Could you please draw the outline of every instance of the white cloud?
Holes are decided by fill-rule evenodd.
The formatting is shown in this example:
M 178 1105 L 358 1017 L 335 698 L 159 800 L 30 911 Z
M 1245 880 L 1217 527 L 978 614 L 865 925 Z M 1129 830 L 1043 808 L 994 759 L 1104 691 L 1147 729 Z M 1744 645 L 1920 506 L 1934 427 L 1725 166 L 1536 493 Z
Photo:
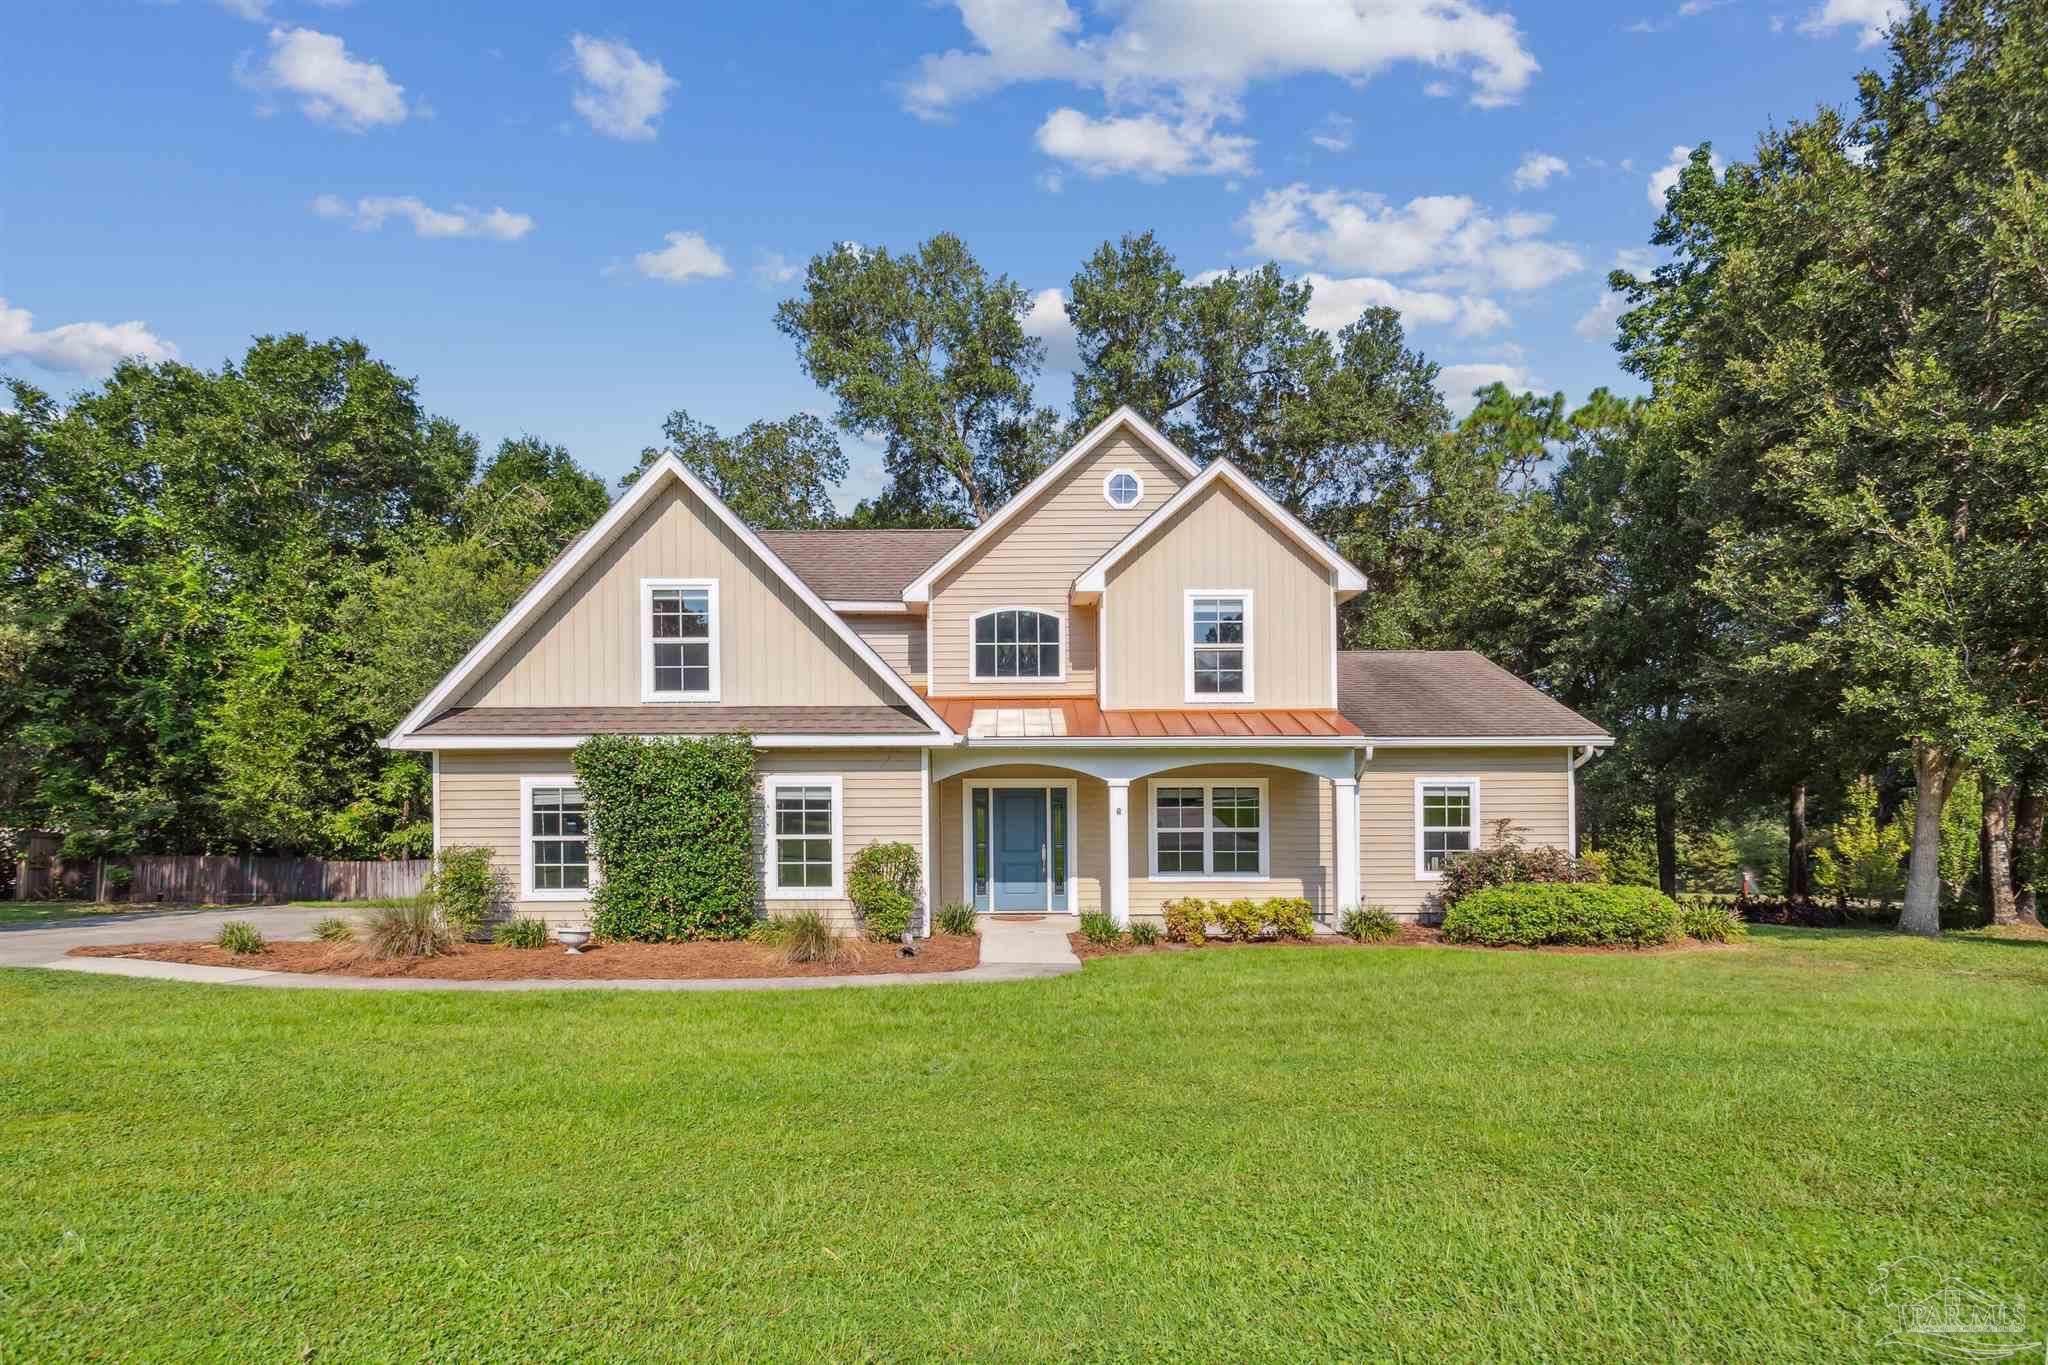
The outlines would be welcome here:
M 408 115 L 403 87 L 393 82 L 380 64 L 352 57 L 341 38 L 303 28 L 274 28 L 268 33 L 269 54 L 250 82 L 260 88 L 283 91 L 299 97 L 301 109 L 309 118 L 359 132 L 375 126 L 402 123 Z
M 1395 276 L 1417 274 L 1431 287 L 1536 289 L 1581 270 L 1585 263 L 1573 248 L 1541 237 L 1552 221 L 1547 215 L 1515 213 L 1496 218 L 1481 212 L 1472 199 L 1462 196 L 1424 196 L 1396 208 L 1377 193 L 1314 190 L 1296 184 L 1270 191 L 1253 202 L 1242 221 L 1256 251 L 1286 261 L 1317 265 L 1333 271 Z
M 1882 40 L 1886 29 L 1907 11 L 1907 0 L 1825 0 L 1824 4 L 1810 13 L 1799 25 L 1801 32 L 1813 35 L 1822 35 L 1844 27 L 1860 27 L 1859 46 L 1873 46 Z
M 1554 176 L 1569 176 L 1569 167 L 1566 161 L 1554 155 L 1532 151 L 1526 154 L 1513 174 L 1512 182 L 1516 190 L 1536 190 L 1544 188 Z
M 1046 343 L 1046 363 L 1048 370 L 1055 372 L 1071 372 L 1079 367 L 1080 362 L 1075 331 L 1065 309 L 1065 298 L 1061 290 L 1049 287 L 1033 295 L 1030 307 L 1022 323 L 1024 332 Z
M 1447 326 L 1460 336 L 1485 335 L 1509 324 L 1509 315 L 1494 299 L 1481 295 L 1457 295 L 1436 291 L 1407 289 L 1379 277 L 1337 277 L 1311 272 L 1300 277 L 1314 290 L 1306 317 L 1310 325 L 1332 334 L 1355 321 L 1367 307 L 1392 307 L 1401 313 L 1405 326 Z
M 457 204 L 451 211 L 436 210 L 414 196 L 378 196 L 359 198 L 352 206 L 335 195 L 322 195 L 313 200 L 314 211 L 324 217 L 351 219 L 360 230 L 373 231 L 381 228 L 387 219 L 395 217 L 410 221 L 417 236 L 424 238 L 477 237 L 514 242 L 526 236 L 535 225 L 533 217 L 498 207 L 484 211 Z
M 573 94 L 572 105 L 597 133 L 627 141 L 652 140 L 658 132 L 653 122 L 665 109 L 675 84 L 658 61 L 649 61 L 624 42 L 608 41 L 577 33 L 571 39 L 577 71 L 583 83 Z
M 1508 103 L 1518 97 L 1538 69 L 1510 14 L 1485 10 L 1471 0 L 1296 0 L 1279 19 L 1265 5 L 1171 0 L 1097 0 L 1099 31 L 1083 35 L 1082 16 L 1068 0 L 956 0 L 971 46 L 925 56 L 902 89 L 907 107 L 922 117 L 940 116 L 962 102 L 1023 81 L 1060 81 L 1101 90 L 1113 100 L 1169 100 L 1181 109 L 1200 112 L 1233 111 L 1239 95 L 1253 82 L 1319 73 L 1360 83 L 1403 61 L 1461 73 L 1472 82 L 1472 102 L 1486 107 Z
M 1650 174 L 1647 187 L 1647 196 L 1652 207 L 1660 211 L 1666 207 L 1666 194 L 1677 186 L 1681 174 L 1687 165 L 1693 149 L 1687 146 L 1673 146 L 1668 164 Z M 1717 176 L 1724 167 L 1719 156 L 1710 156 L 1710 165 Z
M 1433 98 L 1448 98 L 1454 93 L 1454 88 L 1450 83 L 1442 81 L 1432 81 L 1422 86 L 1422 93 L 1426 96 Z
M 1495 383 L 1505 384 L 1513 392 L 1533 391 L 1539 387 L 1534 377 L 1520 363 L 1474 362 L 1443 366 L 1439 374 L 1438 387 L 1453 415 L 1461 420 L 1477 406 L 1475 391 Z
M 723 255 L 700 234 L 692 232 L 670 232 L 665 235 L 667 246 L 660 250 L 638 253 L 634 259 L 635 266 L 642 275 L 680 285 L 694 278 L 722 277 L 730 274 L 730 267 Z
M 1592 307 L 1574 323 L 1573 330 L 1580 337 L 1591 342 L 1609 342 L 1614 339 L 1616 322 L 1623 308 L 1624 300 L 1620 293 L 1603 290 Z
M 269 18 L 268 9 L 270 0 L 215 0 L 218 6 L 241 18 L 252 21 L 265 21 Z
M 1354 120 L 1341 114 L 1332 113 L 1325 116 L 1317 130 L 1311 134 L 1310 140 L 1315 145 L 1327 151 L 1335 153 L 1346 151 L 1352 146 Z
M 15 357 L 50 370 L 96 375 L 111 370 L 118 361 L 132 357 L 153 364 L 177 358 L 177 347 L 157 336 L 141 320 L 116 323 L 78 322 L 38 331 L 33 328 L 33 315 L 29 310 L 11 307 L 0 297 L 0 357 Z
M 1064 185 L 1063 176 L 1057 172 L 1049 171 L 1040 174 L 1036 179 L 1036 183 L 1046 192 L 1052 194 L 1058 194 L 1062 192 Z
M 1646 275 L 1657 266 L 1657 254 L 1648 248 L 1631 248 L 1619 249 L 1614 256 L 1614 268 L 1626 271 L 1634 275 Z
M 754 274 L 761 283 L 771 285 L 791 282 L 803 273 L 804 267 L 779 253 L 770 252 L 762 255 L 754 267 Z
M 1184 174 L 1234 174 L 1249 171 L 1252 139 L 1216 133 L 1206 117 L 1187 117 L 1173 124 L 1154 114 L 1096 119 L 1071 108 L 1059 108 L 1047 117 L 1035 136 L 1039 150 L 1093 177 L 1128 172 L 1148 181 Z

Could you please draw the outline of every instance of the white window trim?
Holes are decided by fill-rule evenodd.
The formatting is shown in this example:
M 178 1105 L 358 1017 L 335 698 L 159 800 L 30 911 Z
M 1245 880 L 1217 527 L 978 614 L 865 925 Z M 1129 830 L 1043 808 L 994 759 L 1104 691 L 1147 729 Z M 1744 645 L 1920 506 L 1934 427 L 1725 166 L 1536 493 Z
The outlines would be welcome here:
M 536 887 L 534 874 L 532 816 L 532 793 L 537 788 L 572 788 L 581 791 L 580 784 L 573 774 L 531 774 L 520 777 L 520 900 L 587 903 L 602 880 L 593 842 L 588 835 L 589 817 L 586 795 L 586 858 L 589 865 L 589 886 L 584 889 L 541 889 Z
M 1147 778 L 1146 829 L 1148 880 L 1162 882 L 1267 882 L 1273 880 L 1270 850 L 1270 836 L 1274 817 L 1270 799 L 1269 779 L 1227 777 L 1180 780 L 1169 775 Z M 1203 859 L 1205 869 L 1213 864 L 1214 802 L 1213 793 L 1216 788 L 1253 787 L 1258 790 L 1261 816 L 1258 851 L 1260 869 L 1257 873 L 1163 872 L 1159 868 L 1158 829 L 1159 792 L 1166 788 L 1201 788 L 1204 794 Z
M 764 900 L 829 900 L 844 898 L 844 855 L 843 842 L 845 819 L 842 777 L 837 775 L 812 775 L 773 773 L 763 778 L 765 836 L 763 843 L 762 882 Z M 828 786 L 832 794 L 831 858 L 832 882 L 826 887 L 782 888 L 776 882 L 778 860 L 776 856 L 776 802 L 778 788 Z
M 640 597 L 638 631 L 641 647 L 642 701 L 646 703 L 714 703 L 720 700 L 720 646 L 721 626 L 718 579 L 644 578 L 640 580 Z M 693 692 L 656 690 L 652 614 L 653 593 L 658 589 L 701 589 L 707 591 L 710 622 L 709 647 L 709 690 Z
M 1183 664 L 1185 701 L 1191 705 L 1240 705 L 1252 703 L 1255 695 L 1254 654 L 1255 607 L 1253 590 L 1247 588 L 1191 588 L 1184 591 L 1183 613 Z M 1241 598 L 1244 605 L 1244 690 L 1239 693 L 1196 693 L 1194 682 L 1194 654 L 1197 647 L 1193 638 L 1193 614 L 1195 601 L 1202 598 Z
M 1114 509 L 1120 511 L 1129 511 L 1139 506 L 1144 500 L 1144 479 L 1137 470 L 1120 467 L 1109 471 L 1103 478 L 1102 489 L 1105 502 Z M 1127 475 L 1136 483 L 1137 493 L 1130 504 L 1118 504 L 1110 493 L 1109 488 L 1111 481 L 1120 475 Z
M 1465 787 L 1469 790 L 1471 809 L 1470 842 L 1472 851 L 1478 851 L 1481 846 L 1481 785 L 1478 776 L 1433 776 L 1416 778 L 1414 784 L 1413 826 L 1414 834 L 1415 876 L 1416 881 L 1439 881 L 1443 875 L 1442 870 L 1427 870 L 1424 864 L 1423 792 L 1426 787 Z
M 1078 782 L 1072 779 L 990 779 L 962 782 L 961 807 L 963 900 L 971 906 L 975 904 L 973 798 L 977 790 L 989 790 L 991 817 L 993 821 L 993 793 L 998 790 L 1048 791 L 1052 789 L 1063 789 L 1067 797 L 1066 910 L 1045 912 L 1072 915 L 1079 915 L 1078 888 L 1078 827 L 1079 821 Z M 1051 889 L 1051 858 L 1047 858 L 1048 908 Z M 1050 806 L 1047 810 L 1048 842 L 1050 838 Z M 993 884 L 991 884 L 991 910 L 982 913 L 993 913 Z
M 1058 683 L 1066 680 L 1071 647 L 1071 634 L 1066 610 L 1026 604 L 1017 604 L 988 608 L 971 614 L 965 624 L 970 681 L 1028 685 Z M 1059 671 L 1053 675 L 1040 675 L 1005 677 L 977 672 L 976 629 L 979 619 L 1006 611 L 1029 612 L 1054 618 L 1058 622 L 1061 637 L 1059 645 Z

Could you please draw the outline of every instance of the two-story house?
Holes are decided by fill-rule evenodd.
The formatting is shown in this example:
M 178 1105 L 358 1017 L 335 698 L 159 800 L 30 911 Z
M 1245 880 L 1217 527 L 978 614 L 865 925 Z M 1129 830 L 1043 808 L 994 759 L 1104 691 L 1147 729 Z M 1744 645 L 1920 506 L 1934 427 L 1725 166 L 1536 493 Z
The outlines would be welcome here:
M 1134 411 L 1113 414 L 974 531 L 752 531 L 673 457 L 654 464 L 385 740 L 433 755 L 435 846 L 493 846 L 525 912 L 560 922 L 580 918 L 595 877 L 570 752 L 593 733 L 671 736 L 746 731 L 760 752 L 762 906 L 852 912 L 843 892 L 847 859 L 870 841 L 904 841 L 922 850 L 927 906 L 969 902 L 981 911 L 1157 917 L 1170 898 L 1303 895 L 1326 926 L 1354 904 L 1423 915 L 1446 859 L 1480 845 L 1490 824 L 1506 817 L 1527 842 L 1575 848 L 1574 773 L 1610 736 L 1475 653 L 1341 651 L 1339 607 L 1369 587 L 1363 575 L 1228 462 L 1200 468 Z

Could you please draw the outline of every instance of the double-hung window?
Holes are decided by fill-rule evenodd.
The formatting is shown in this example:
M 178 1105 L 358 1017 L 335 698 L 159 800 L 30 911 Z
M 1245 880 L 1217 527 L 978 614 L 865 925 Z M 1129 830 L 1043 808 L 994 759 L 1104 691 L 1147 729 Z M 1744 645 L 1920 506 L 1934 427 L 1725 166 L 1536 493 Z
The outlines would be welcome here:
M 531 777 L 522 779 L 522 880 L 524 897 L 537 900 L 586 900 L 594 880 L 584 797 L 578 786 L 560 777 Z
M 1062 679 L 1061 652 L 1062 621 L 1057 615 L 1029 609 L 1007 608 L 981 613 L 972 619 L 971 677 L 976 680 L 1001 679 Z
M 718 586 L 715 580 L 643 579 L 641 597 L 641 621 L 643 664 L 643 700 L 651 701 L 718 700 Z
M 1199 878 L 1264 879 L 1267 875 L 1267 785 L 1263 779 L 1241 779 L 1210 782 L 1159 782 L 1152 785 L 1151 877 L 1163 880 Z
M 1430 880 L 1440 879 L 1443 869 L 1451 859 L 1476 849 L 1479 814 L 1479 786 L 1476 779 L 1422 780 L 1416 782 L 1415 814 L 1416 828 L 1416 874 L 1419 879 Z
M 1248 590 L 1222 590 L 1200 589 L 1185 593 L 1186 643 L 1186 699 L 1189 703 L 1250 701 L 1253 694 L 1252 653 L 1252 593 Z
M 776 776 L 769 778 L 764 786 L 768 830 L 765 877 L 766 895 L 774 899 L 805 899 L 836 898 L 841 894 L 842 782 L 838 776 Z

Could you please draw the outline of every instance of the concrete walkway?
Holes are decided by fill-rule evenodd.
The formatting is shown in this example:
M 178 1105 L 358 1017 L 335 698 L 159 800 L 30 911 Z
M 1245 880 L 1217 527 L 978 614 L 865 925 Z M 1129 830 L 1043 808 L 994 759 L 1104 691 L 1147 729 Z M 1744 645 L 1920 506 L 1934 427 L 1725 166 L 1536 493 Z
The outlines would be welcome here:
M 545 990 L 709 991 L 869 987 L 1025 980 L 1079 972 L 1081 964 L 1067 948 L 1064 926 L 1057 920 L 1031 924 L 985 922 L 981 965 L 961 971 L 935 973 L 727 979 L 459 981 L 434 979 L 319 975 L 115 958 L 76 958 L 64 956 L 73 947 L 151 941 L 212 940 L 227 919 L 247 919 L 273 940 L 311 939 L 316 922 L 338 911 L 321 908 L 246 908 L 118 912 L 42 925 L 0 925 L 0 966 L 34 967 L 122 977 L 272 988 L 509 992 Z

